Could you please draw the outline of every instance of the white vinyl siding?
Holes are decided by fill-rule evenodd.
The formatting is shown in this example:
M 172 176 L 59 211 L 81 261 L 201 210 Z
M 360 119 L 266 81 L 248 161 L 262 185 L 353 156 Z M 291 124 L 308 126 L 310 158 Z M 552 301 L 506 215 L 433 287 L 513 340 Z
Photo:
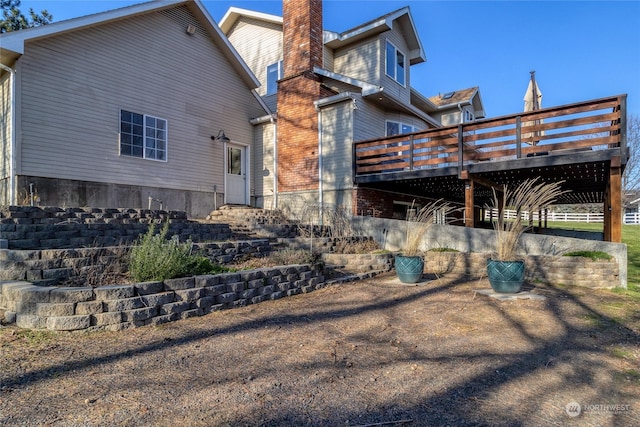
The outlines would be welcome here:
M 323 140 L 322 144 L 323 166 L 323 184 L 325 190 L 344 189 L 353 187 L 352 178 L 353 122 L 353 105 L 351 101 L 346 101 L 326 107 L 321 109 L 321 120 Z
M 369 39 L 336 51 L 334 61 L 334 72 L 341 74 L 360 80 L 374 84 L 381 79 L 378 73 L 380 56 L 378 39 Z
M 255 133 L 254 148 L 252 152 L 252 167 L 254 171 L 252 183 L 253 192 L 256 197 L 270 197 L 273 195 L 274 181 L 274 143 L 275 125 L 271 123 L 260 124 L 255 126 Z
M 334 50 L 326 46 L 323 46 L 323 68 L 324 68 L 330 71 L 334 71 L 335 73 L 334 64 Z
M 5 72 L 0 78 L 0 179 L 8 178 L 10 174 L 11 133 L 12 132 L 11 113 L 11 101 L 10 97 L 11 89 L 11 81 L 10 74 Z M 7 187 L 0 186 L 0 188 L 8 188 L 8 184 Z M 4 202 L 0 197 L 0 203 Z
M 222 146 L 209 139 L 222 128 L 232 141 L 251 143 L 254 131 L 247 120 L 264 114 L 257 101 L 226 58 L 184 6 L 169 13 L 154 13 L 130 18 L 28 44 L 21 60 L 23 71 L 20 76 L 22 127 L 21 138 L 23 175 L 27 175 L 135 185 L 144 184 L 168 188 L 211 192 L 215 184 L 223 191 L 223 163 Z M 161 117 L 171 123 L 169 136 L 171 155 L 166 162 L 141 162 L 138 158 L 119 155 L 118 135 L 120 123 L 120 109 Z M 186 34 L 184 22 L 192 23 L 198 30 L 193 36 Z
M 277 110 L 277 94 L 273 94 L 273 95 L 262 97 L 263 101 L 271 113 L 278 111 Z
M 383 137 L 385 134 L 385 111 L 381 109 L 373 102 L 362 99 L 357 100 L 358 109 L 356 112 L 356 118 L 354 124 L 354 140 L 359 141 L 363 140 Z
M 267 93 L 267 66 L 282 60 L 283 39 L 282 26 L 278 24 L 267 22 L 244 16 L 242 15 L 227 34 L 228 39 L 261 83 L 261 87 L 257 89 L 258 95 L 265 96 Z

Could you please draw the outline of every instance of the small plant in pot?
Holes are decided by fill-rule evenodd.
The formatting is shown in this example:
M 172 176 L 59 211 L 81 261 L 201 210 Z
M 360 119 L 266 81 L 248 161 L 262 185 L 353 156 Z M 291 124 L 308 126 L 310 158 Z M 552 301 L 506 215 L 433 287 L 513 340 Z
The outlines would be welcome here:
M 529 221 L 524 217 L 523 212 L 527 212 L 531 214 L 545 210 L 561 195 L 568 192 L 561 187 L 563 182 L 545 183 L 536 178 L 525 180 L 514 188 L 510 188 L 506 185 L 502 186 L 502 192 L 498 193 L 493 189 L 493 208 L 498 210 L 497 220 L 493 222 L 496 240 L 496 255 L 487 261 L 487 274 L 492 288 L 495 292 L 504 293 L 516 293 L 520 291 L 525 277 L 525 265 L 524 260 L 518 257 L 517 250 L 522 234 L 530 229 Z M 517 211 L 514 219 L 506 219 L 505 215 L 508 208 Z
M 424 237 L 433 224 L 440 223 L 445 223 L 447 214 L 451 211 L 451 206 L 447 203 L 441 200 L 437 200 L 419 209 L 415 205 L 415 200 L 408 210 L 405 222 L 405 240 L 404 245 L 400 253 L 395 256 L 395 267 L 397 275 L 402 283 L 417 283 L 422 277 L 424 266 L 424 258 L 421 249 L 421 245 Z

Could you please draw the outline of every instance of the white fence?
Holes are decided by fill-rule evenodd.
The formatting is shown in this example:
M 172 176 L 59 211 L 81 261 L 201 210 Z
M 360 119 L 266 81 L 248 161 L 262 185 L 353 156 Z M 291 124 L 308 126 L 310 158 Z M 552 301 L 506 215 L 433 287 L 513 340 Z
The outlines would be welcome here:
M 547 221 L 566 222 L 602 223 L 604 220 L 604 214 L 600 213 L 569 213 L 547 212 L 546 217 Z M 640 213 L 626 213 L 623 219 L 624 224 L 640 224 Z M 505 210 L 505 219 L 512 219 L 516 218 L 516 210 Z M 489 220 L 491 213 L 493 218 L 497 218 L 497 209 L 485 211 L 485 219 Z M 525 220 L 529 220 L 530 216 L 530 212 L 522 212 L 521 215 Z M 532 219 L 536 223 L 538 220 L 539 216 L 537 212 L 535 212 Z
M 640 212 L 636 212 L 638 213 L 628 213 L 624 215 L 624 224 L 636 224 L 640 225 Z

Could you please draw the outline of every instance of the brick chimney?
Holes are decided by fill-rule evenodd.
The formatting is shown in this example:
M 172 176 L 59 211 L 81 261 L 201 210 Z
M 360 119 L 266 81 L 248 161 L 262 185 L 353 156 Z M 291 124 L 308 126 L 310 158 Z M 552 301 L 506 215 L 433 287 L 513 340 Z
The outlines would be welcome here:
M 287 78 L 306 71 L 312 71 L 314 66 L 322 67 L 323 37 L 323 31 L 322 0 L 283 0 L 283 28 L 284 38 L 283 42 L 284 54 L 284 77 Z
M 278 177 L 278 192 L 288 192 L 318 189 L 319 178 L 318 173 L 318 130 L 317 113 L 312 102 L 334 93 L 321 86 L 320 78 L 312 72 L 314 67 L 322 67 L 323 38 L 322 15 L 322 0 L 283 0 L 283 50 L 284 75 L 278 84 L 277 104 L 278 122 L 278 161 L 277 165 Z

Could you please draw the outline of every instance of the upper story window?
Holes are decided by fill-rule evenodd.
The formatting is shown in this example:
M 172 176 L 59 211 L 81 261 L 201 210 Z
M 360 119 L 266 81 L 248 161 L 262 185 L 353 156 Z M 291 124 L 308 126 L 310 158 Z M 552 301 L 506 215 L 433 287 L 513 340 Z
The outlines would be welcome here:
M 277 81 L 283 77 L 283 62 L 282 60 L 267 66 L 267 90 L 266 95 L 274 95 L 277 91 Z
M 137 157 L 154 160 L 167 161 L 167 120 L 124 110 L 120 111 L 120 154 L 123 155 Z
M 398 122 L 390 121 L 386 121 L 386 136 L 391 136 L 415 132 L 419 130 L 413 126 Z
M 404 86 L 405 84 L 405 55 L 397 49 L 391 42 L 387 41 L 386 44 L 386 74 L 395 80 L 399 83 Z
M 474 120 L 474 116 L 472 112 L 468 110 L 465 109 L 464 112 L 464 122 L 469 122 Z

